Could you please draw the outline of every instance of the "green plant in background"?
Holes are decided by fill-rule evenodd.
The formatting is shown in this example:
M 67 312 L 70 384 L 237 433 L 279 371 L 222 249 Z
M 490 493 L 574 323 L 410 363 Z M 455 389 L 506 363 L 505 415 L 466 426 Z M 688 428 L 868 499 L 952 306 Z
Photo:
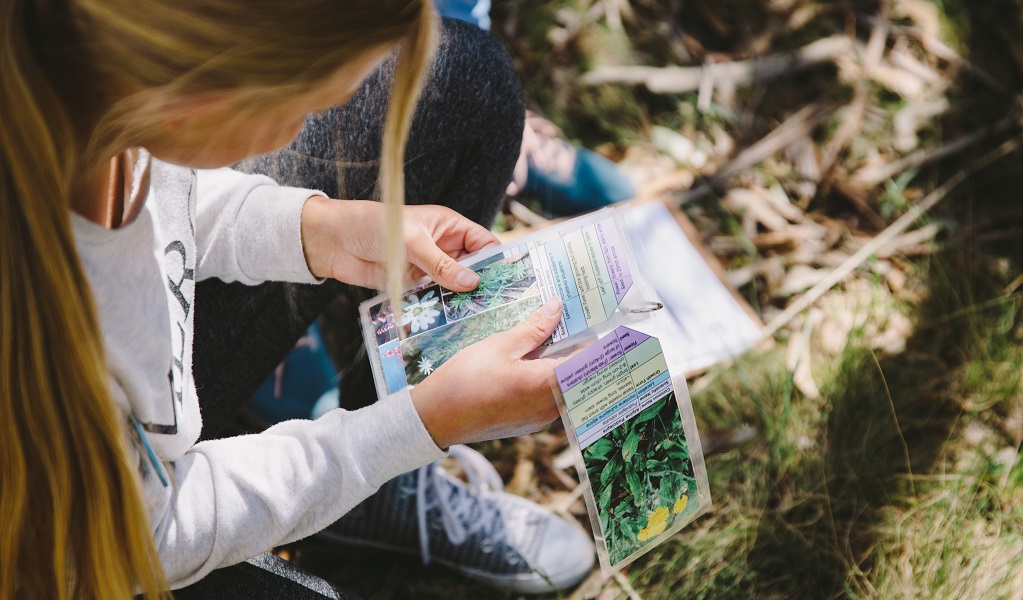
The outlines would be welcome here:
M 682 520 L 687 508 L 695 509 L 698 505 L 697 487 L 689 451 L 674 393 L 670 393 L 584 450 L 584 460 L 608 548 L 610 564 L 617 564 Z
M 453 294 L 445 299 L 450 319 L 457 320 L 514 301 L 523 295 L 535 282 L 535 273 L 528 255 L 524 254 L 517 257 L 492 263 L 477 272 L 480 277 L 479 285 L 472 291 Z

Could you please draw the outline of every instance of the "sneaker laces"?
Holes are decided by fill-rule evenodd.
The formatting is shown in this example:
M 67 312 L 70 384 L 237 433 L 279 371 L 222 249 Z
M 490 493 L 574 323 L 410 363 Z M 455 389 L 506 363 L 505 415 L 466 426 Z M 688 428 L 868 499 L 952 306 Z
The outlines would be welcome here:
M 462 544 L 469 535 L 488 526 L 493 529 L 487 534 L 496 541 L 503 541 L 506 529 L 493 526 L 501 522 L 498 506 L 493 502 L 479 502 L 479 497 L 489 490 L 501 490 L 504 484 L 497 472 L 488 460 L 475 450 L 463 445 L 452 445 L 449 449 L 450 456 L 458 462 L 474 491 L 468 487 L 449 481 L 450 476 L 442 475 L 439 463 L 435 462 L 420 468 L 417 479 L 417 514 L 421 555 L 423 564 L 427 565 L 430 561 L 429 542 L 428 509 L 438 507 L 445 533 L 454 544 Z M 471 509 L 478 505 L 480 514 L 471 517 Z M 445 488 L 454 489 L 452 494 Z

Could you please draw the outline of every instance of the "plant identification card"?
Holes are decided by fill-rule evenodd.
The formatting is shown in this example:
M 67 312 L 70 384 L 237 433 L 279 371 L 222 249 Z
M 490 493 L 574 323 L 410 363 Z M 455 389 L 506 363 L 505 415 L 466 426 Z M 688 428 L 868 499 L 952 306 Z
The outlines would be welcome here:
M 476 290 L 462 293 L 453 292 L 430 281 L 421 284 L 405 293 L 400 311 L 393 310 L 385 294 L 363 303 L 360 308 L 367 348 L 375 374 L 378 390 L 382 395 L 391 394 L 421 381 L 460 350 L 521 322 L 551 297 L 560 296 L 563 303 L 563 317 L 550 341 L 558 342 L 609 320 L 633 287 L 633 267 L 629 242 L 621 222 L 620 209 L 605 209 L 533 234 L 515 243 L 487 249 L 459 261 L 479 273 L 480 283 Z
M 578 448 L 577 467 L 587 486 L 586 500 L 604 574 L 615 572 L 686 525 L 710 506 L 705 469 L 684 379 L 674 383 L 660 339 L 651 335 L 654 317 L 646 322 L 614 329 L 554 369 L 563 422 L 574 448 Z

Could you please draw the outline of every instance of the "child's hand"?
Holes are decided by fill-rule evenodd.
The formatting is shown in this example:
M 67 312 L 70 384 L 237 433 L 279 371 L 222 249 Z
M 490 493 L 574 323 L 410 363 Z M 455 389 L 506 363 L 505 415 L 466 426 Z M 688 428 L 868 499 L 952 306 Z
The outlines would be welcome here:
M 313 197 L 306 201 L 302 214 L 302 235 L 303 247 L 310 272 L 317 277 L 328 277 L 363 287 L 382 288 L 386 281 L 385 217 L 382 203 L 367 201 L 339 201 L 321 197 Z M 404 211 L 404 230 L 406 255 L 410 265 L 407 279 L 412 280 L 427 275 L 443 286 L 454 291 L 470 291 L 478 285 L 479 278 L 472 270 L 457 263 L 457 258 L 499 242 L 488 230 L 450 209 L 440 206 L 405 206 Z
M 445 448 L 453 444 L 504 438 L 538 431 L 558 417 L 558 410 L 554 400 L 549 378 L 559 361 L 552 359 L 524 359 L 553 333 L 561 317 L 561 300 L 554 297 L 525 321 L 511 329 L 494 335 L 457 353 L 412 390 L 412 399 L 424 424 L 438 446 Z

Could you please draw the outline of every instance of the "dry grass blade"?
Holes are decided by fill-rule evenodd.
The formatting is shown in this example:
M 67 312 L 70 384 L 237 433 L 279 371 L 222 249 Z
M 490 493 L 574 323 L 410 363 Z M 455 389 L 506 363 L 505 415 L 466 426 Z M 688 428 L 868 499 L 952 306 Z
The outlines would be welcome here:
M 862 189 L 870 189 L 890 179 L 907 170 L 924 166 L 955 155 L 997 134 L 1005 132 L 1019 125 L 1019 117 L 1010 117 L 1001 120 L 979 131 L 962 137 L 934 149 L 922 150 L 904 158 L 885 165 L 865 167 L 853 173 L 849 180 L 851 184 Z
M 596 85 L 608 83 L 642 84 L 655 93 L 674 94 L 698 91 L 708 78 L 715 84 L 724 83 L 731 86 L 769 79 L 808 68 L 821 63 L 830 62 L 852 50 L 853 42 L 845 36 L 832 36 L 811 43 L 798 49 L 743 61 L 714 63 L 698 67 L 604 66 L 597 68 L 584 75 L 580 81 L 585 85 Z
M 771 337 L 795 317 L 811 305 L 835 285 L 840 282 L 880 249 L 890 243 L 963 182 L 968 176 L 1016 150 L 1021 141 L 1017 138 L 1009 141 L 973 164 L 959 172 L 919 202 L 915 204 L 902 216 L 833 271 L 823 280 L 812 288 L 765 326 L 763 333 L 764 338 Z
M 814 103 L 804 107 L 787 119 L 763 138 L 743 151 L 730 162 L 720 169 L 704 183 L 696 187 L 676 195 L 675 200 L 678 206 L 704 196 L 724 186 L 729 180 L 761 162 L 809 134 L 833 113 L 834 106 L 827 103 Z

